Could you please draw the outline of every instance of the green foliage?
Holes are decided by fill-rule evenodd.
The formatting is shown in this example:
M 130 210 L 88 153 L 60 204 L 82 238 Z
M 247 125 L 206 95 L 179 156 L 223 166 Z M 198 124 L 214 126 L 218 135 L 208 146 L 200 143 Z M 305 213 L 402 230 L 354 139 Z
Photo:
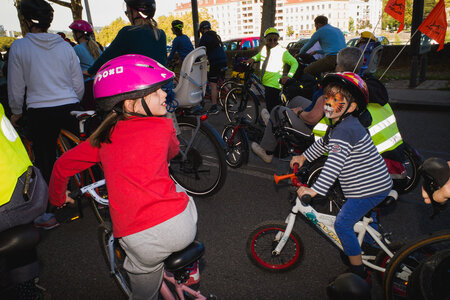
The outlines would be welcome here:
M 16 38 L 12 37 L 0 37 L 0 51 L 7 51 Z
M 173 20 L 181 20 L 184 24 L 183 33 L 185 34 L 193 40 L 194 34 L 193 36 L 193 31 L 192 12 L 184 14 L 180 17 L 176 17 L 172 15 L 166 16 L 160 16 L 157 21 L 158 23 L 158 28 L 164 30 L 166 34 L 168 45 L 176 37 L 172 32 L 171 28 L 172 28 L 171 24 Z M 206 9 L 199 10 L 199 22 L 206 20 L 210 22 L 212 26 L 212 30 L 217 30 L 218 22 L 208 13 Z
M 114 39 L 119 31 L 125 26 L 130 25 L 130 23 L 129 22 L 125 22 L 122 18 L 119 17 L 109 25 L 105 26 L 101 30 L 98 34 L 96 32 L 96 40 L 101 44 L 104 46 L 109 45 Z
M 290 37 L 295 33 L 293 29 L 293 26 L 290 26 L 290 24 L 287 28 L 286 35 Z
M 350 32 L 354 32 L 355 30 L 355 23 L 353 18 L 351 17 L 349 18 L 349 22 L 348 31 Z

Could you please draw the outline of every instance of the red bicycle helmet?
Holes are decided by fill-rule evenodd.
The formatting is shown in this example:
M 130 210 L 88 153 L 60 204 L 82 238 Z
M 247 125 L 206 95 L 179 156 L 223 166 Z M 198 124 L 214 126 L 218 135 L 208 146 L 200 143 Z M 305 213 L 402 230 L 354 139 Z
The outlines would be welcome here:
M 322 85 L 324 88 L 331 83 L 336 83 L 346 88 L 352 95 L 358 106 L 358 110 L 361 112 L 365 111 L 369 100 L 369 93 L 367 85 L 363 79 L 357 74 L 350 72 L 344 72 L 340 73 L 335 73 L 327 74 L 322 81 Z
M 69 28 L 75 31 L 80 31 L 86 33 L 84 34 L 93 33 L 93 30 L 91 25 L 87 22 L 83 20 L 75 20 L 69 27 Z
M 134 54 L 127 54 L 115 58 L 107 62 L 100 68 L 95 77 L 94 82 L 94 96 L 99 109 L 106 112 L 111 111 L 115 105 L 126 99 L 134 99 L 141 98 L 157 90 L 163 85 L 173 79 L 174 73 L 168 70 L 162 65 L 146 56 Z

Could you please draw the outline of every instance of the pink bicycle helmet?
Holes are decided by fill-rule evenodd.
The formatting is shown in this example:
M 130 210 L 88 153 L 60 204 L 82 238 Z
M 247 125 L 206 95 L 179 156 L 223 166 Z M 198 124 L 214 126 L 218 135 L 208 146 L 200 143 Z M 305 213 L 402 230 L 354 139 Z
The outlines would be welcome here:
M 174 73 L 168 70 L 162 65 L 150 58 L 142 55 L 132 54 L 129 54 L 117 57 L 105 63 L 98 71 L 94 79 L 94 95 L 98 108 L 103 111 L 110 111 L 120 102 L 127 99 L 136 99 L 141 98 L 157 90 L 163 85 L 172 80 Z
M 87 22 L 83 20 L 75 20 L 69 27 L 70 29 L 87 33 L 93 33 L 93 30 L 91 25 Z

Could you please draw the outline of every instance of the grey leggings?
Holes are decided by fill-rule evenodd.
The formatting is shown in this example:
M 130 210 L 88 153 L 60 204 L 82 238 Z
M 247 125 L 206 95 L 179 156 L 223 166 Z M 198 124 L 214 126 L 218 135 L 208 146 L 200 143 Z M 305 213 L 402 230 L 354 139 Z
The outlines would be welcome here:
M 273 127 L 280 125 L 275 121 L 283 117 L 283 112 L 286 111 L 294 129 L 298 130 L 301 132 L 309 135 L 313 131 L 290 109 L 300 107 L 303 109 L 307 108 L 311 103 L 311 101 L 305 98 L 300 96 L 296 96 L 289 102 L 287 107 L 283 106 L 276 106 L 270 113 L 270 120 L 265 129 L 263 137 L 260 144 L 261 147 L 268 151 L 274 151 L 277 145 L 277 141 L 273 133 Z M 275 114 L 278 114 L 278 118 L 275 117 Z
M 172 253 L 183 249 L 193 242 L 197 229 L 197 211 L 193 199 L 189 196 L 189 202 L 185 210 L 178 215 L 162 223 L 150 228 L 137 233 L 120 238 L 119 241 L 127 256 L 125 260 L 124 267 L 127 271 L 130 277 L 132 292 L 131 299 L 135 300 L 146 299 L 157 299 L 163 276 L 164 266 L 163 261 Z

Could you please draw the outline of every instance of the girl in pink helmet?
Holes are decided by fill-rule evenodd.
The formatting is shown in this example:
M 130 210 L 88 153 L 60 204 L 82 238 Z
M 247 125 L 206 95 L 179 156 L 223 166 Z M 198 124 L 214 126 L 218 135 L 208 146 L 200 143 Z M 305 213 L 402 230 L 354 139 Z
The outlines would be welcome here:
M 93 30 L 91 25 L 87 22 L 83 20 L 76 20 L 68 27 L 72 30 L 74 39 L 79 44 L 74 47 L 75 51 L 80 60 L 81 69 L 84 71 L 88 69 L 102 53 L 102 51 L 97 43 L 93 37 Z
M 123 55 L 109 61 L 97 72 L 94 81 L 94 95 L 99 109 L 107 114 L 106 118 L 89 139 L 61 156 L 55 164 L 49 187 L 50 202 L 58 207 L 72 201 L 65 193 L 69 177 L 101 161 L 108 189 L 110 213 L 113 225 L 113 231 L 127 255 L 124 265 L 129 274 L 134 299 L 157 299 L 163 275 L 163 262 L 171 253 L 184 249 L 193 241 L 196 234 L 197 213 L 193 199 L 183 192 L 179 192 L 169 176 L 168 163 L 179 152 L 179 144 L 171 119 L 164 117 L 166 113 L 165 92 L 161 90 L 161 86 L 173 78 L 174 74 L 150 58 L 140 55 Z

